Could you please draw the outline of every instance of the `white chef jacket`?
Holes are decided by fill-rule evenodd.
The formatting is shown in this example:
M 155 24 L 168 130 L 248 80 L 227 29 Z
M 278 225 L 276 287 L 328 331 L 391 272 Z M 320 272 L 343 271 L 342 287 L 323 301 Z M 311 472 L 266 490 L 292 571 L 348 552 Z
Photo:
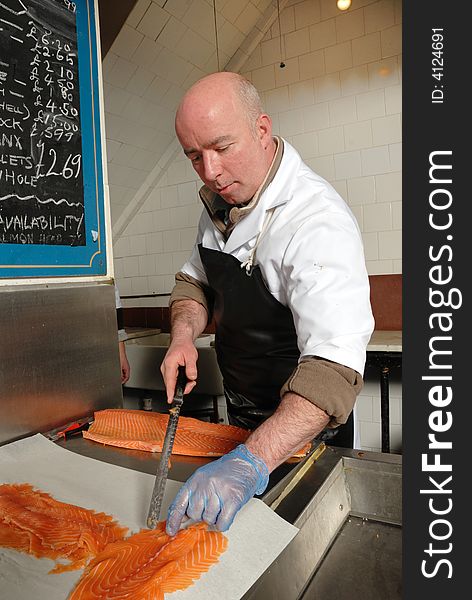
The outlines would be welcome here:
M 282 159 L 276 174 L 262 193 L 255 208 L 237 223 L 228 239 L 216 228 L 205 209 L 199 223 L 196 244 L 190 258 L 180 270 L 205 284 L 208 284 L 197 245 L 231 254 L 243 263 L 254 253 L 254 264 L 258 264 L 269 292 L 282 304 L 290 308 L 293 316 L 301 358 L 305 356 L 317 356 L 342 364 L 363 374 L 366 355 L 366 347 L 374 327 L 374 321 L 371 309 L 369 283 L 366 269 L 361 235 L 355 218 L 346 204 L 330 184 L 311 170 L 292 146 L 283 139 L 284 146 Z

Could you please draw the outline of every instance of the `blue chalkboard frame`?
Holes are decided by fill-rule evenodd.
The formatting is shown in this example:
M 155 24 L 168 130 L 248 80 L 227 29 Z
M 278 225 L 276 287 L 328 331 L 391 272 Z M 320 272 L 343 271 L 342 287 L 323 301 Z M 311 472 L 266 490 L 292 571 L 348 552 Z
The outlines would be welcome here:
M 101 133 L 100 86 L 98 62 L 101 58 L 98 53 L 96 13 L 94 0 L 74 0 L 76 7 L 76 18 L 82 145 L 82 159 L 86 242 L 86 246 L 77 246 L 13 244 L 0 244 L 0 279 L 65 277 L 76 276 L 107 276 L 107 247 L 105 213 L 105 204 L 102 137 Z

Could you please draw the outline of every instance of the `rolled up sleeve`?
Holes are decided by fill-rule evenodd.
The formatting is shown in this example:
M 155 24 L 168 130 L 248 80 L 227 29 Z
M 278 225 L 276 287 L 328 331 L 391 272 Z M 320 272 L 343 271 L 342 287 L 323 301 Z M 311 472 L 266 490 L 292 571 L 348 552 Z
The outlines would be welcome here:
M 288 392 L 292 392 L 308 400 L 326 413 L 331 418 L 327 426 L 333 428 L 346 422 L 353 408 L 356 398 L 363 386 L 363 379 L 360 374 L 353 369 L 337 363 L 316 357 L 303 357 L 280 391 L 281 397 Z
M 211 223 L 205 210 L 199 221 L 198 231 L 195 244 L 191 255 L 188 260 L 175 275 L 175 284 L 169 300 L 170 308 L 174 302 L 185 300 L 194 300 L 203 306 L 207 312 L 209 321 L 211 320 L 213 307 L 213 295 L 208 285 L 206 274 L 200 256 L 198 249 L 198 244 L 202 242 L 203 235 L 205 230 Z
M 175 276 L 175 285 L 171 293 L 169 304 L 170 307 L 174 302 L 182 300 L 194 300 L 203 306 L 209 315 L 211 311 L 209 305 L 207 296 L 206 287 L 203 283 L 181 271 L 179 271 Z

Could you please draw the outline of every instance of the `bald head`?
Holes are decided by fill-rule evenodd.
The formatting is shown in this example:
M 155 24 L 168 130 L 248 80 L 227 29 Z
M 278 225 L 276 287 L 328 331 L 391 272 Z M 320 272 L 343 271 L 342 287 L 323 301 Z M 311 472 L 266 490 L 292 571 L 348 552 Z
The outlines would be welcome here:
M 225 104 L 224 110 L 230 110 L 234 111 L 233 117 L 228 114 L 228 118 L 239 118 L 244 117 L 248 122 L 251 128 L 255 132 L 257 119 L 263 112 L 260 96 L 253 84 L 239 74 L 231 72 L 217 72 L 204 77 L 191 86 L 182 99 L 177 110 L 175 120 L 177 132 L 179 123 L 184 118 L 189 110 L 193 113 L 192 108 L 198 108 L 210 112 L 223 103 Z

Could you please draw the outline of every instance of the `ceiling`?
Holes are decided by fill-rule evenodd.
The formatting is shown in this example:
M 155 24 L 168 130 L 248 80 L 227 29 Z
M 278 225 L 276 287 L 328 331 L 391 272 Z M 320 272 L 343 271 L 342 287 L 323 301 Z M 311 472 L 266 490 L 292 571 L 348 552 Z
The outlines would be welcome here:
M 256 46 L 275 24 L 278 14 L 289 0 L 183 0 L 126 0 L 118 3 L 111 0 L 99 0 L 102 44 L 104 93 L 108 170 L 114 239 L 117 239 L 163 176 L 180 149 L 175 139 L 173 124 L 175 111 L 184 92 L 200 77 L 217 70 L 240 71 Z

